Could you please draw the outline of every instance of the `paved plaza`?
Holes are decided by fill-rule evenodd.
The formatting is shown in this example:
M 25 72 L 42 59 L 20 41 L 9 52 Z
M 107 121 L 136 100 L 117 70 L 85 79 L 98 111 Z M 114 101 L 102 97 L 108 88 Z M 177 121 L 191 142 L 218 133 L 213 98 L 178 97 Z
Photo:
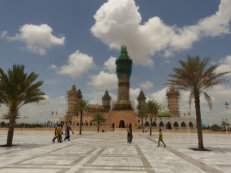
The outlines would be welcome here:
M 0 147 L 0 173 L 24 173 L 28 172 L 33 173 L 60 173 L 64 172 L 91 173 L 171 173 L 203 173 L 207 172 L 212 173 L 231 173 L 231 134 L 204 134 L 204 143 L 207 149 L 212 150 L 202 152 L 194 151 L 188 148 L 195 148 L 197 145 L 197 137 L 195 133 L 170 133 L 164 132 L 163 134 L 167 147 L 157 147 L 157 132 L 150 137 L 147 133 L 134 133 L 134 138 L 132 144 L 127 144 L 126 139 L 126 132 L 109 132 L 101 133 L 84 131 L 82 136 L 75 134 L 71 136 L 71 142 L 56 143 L 52 143 L 53 132 L 49 131 L 15 131 L 14 142 L 15 146 L 11 148 Z M 5 144 L 7 131 L 0 130 L 0 145 Z

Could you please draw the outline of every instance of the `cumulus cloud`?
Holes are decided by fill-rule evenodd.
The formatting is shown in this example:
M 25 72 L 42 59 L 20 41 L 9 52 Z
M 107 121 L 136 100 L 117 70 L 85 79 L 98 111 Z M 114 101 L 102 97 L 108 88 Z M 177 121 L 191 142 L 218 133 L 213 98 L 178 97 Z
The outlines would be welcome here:
M 115 62 L 117 58 L 116 57 L 112 57 L 112 56 L 105 62 L 104 63 L 104 68 L 109 71 L 112 72 L 113 72 L 117 69 L 116 68 Z
M 97 88 L 98 89 L 99 89 L 106 90 L 104 89 L 112 90 L 117 88 L 117 77 L 115 73 L 109 73 L 102 71 L 100 71 L 99 74 L 95 75 L 94 74 L 91 78 L 91 82 L 89 84 Z
M 227 57 L 221 60 L 220 61 L 220 65 L 216 68 L 216 72 L 219 73 L 229 71 L 231 71 L 231 55 L 228 55 Z M 226 74 L 226 76 L 231 76 L 231 73 L 227 73 L 229 74 Z
M 133 108 L 136 109 L 137 109 L 138 104 L 137 97 L 138 97 L 141 90 L 142 89 L 138 88 L 133 89 L 135 88 L 130 88 L 129 92 L 130 96 L 130 101 L 132 105 Z
M 51 120 L 51 112 L 57 112 L 58 116 L 63 117 L 65 116 L 67 108 L 67 104 L 66 97 L 62 96 L 54 98 L 52 98 L 46 95 L 45 98 L 45 100 L 43 100 L 37 103 L 33 103 L 24 105 L 19 111 L 20 118 L 16 120 L 18 121 L 16 122 L 20 122 L 33 123 L 37 122 L 39 123 L 43 123 L 48 120 Z M 4 105 L 3 104 L 0 110 L 1 111 L 1 115 L 5 114 L 8 112 L 8 108 Z M 25 119 L 23 118 L 24 116 L 29 118 Z
M 65 37 L 63 36 L 57 37 L 52 34 L 53 29 L 48 25 L 46 24 L 36 25 L 30 24 L 26 24 L 22 26 L 21 26 L 19 30 L 19 33 L 15 34 L 15 36 L 7 36 L 7 31 L 3 31 L 1 34 L 1 37 L 5 37 L 6 38 L 10 41 L 14 41 L 16 40 L 24 42 L 26 44 L 25 48 L 31 52 L 36 53 L 42 55 L 46 54 L 47 49 L 49 49 L 53 46 L 63 46 L 65 43 Z
M 140 84 L 141 88 L 145 89 L 149 89 L 153 87 L 153 83 L 149 81 L 145 81 L 144 83 Z
M 111 48 L 118 50 L 122 44 L 127 45 L 128 51 L 136 64 L 147 65 L 152 65 L 153 61 L 150 57 L 159 52 L 164 52 L 164 56 L 168 57 L 174 54 L 174 52 L 191 48 L 193 43 L 204 37 L 212 36 L 212 37 L 230 33 L 230 28 L 229 24 L 231 19 L 231 0 L 221 0 L 218 10 L 215 14 L 201 19 L 195 25 L 179 27 L 175 25 L 173 26 L 169 26 L 157 16 L 152 17 L 142 24 L 142 19 L 134 0 L 109 0 L 99 8 L 94 16 L 95 22 L 91 29 L 92 34 L 96 37 L 100 39 Z
M 93 67 L 94 63 L 93 62 L 93 57 L 86 55 L 88 54 L 81 53 L 78 49 L 77 51 L 70 55 L 67 61 L 67 64 L 62 66 L 59 68 L 58 69 L 57 72 L 61 74 L 67 74 L 71 76 L 72 77 L 76 77 L 80 76 L 84 73 L 88 71 L 89 69 Z M 52 65 L 51 68 L 57 69 L 57 67 L 54 65 Z

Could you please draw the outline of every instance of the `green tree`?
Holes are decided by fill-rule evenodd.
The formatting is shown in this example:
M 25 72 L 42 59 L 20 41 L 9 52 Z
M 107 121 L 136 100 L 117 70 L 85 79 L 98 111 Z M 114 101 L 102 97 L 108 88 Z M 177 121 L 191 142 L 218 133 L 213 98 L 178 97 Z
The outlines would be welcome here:
M 137 116 L 141 119 L 141 121 L 143 132 L 144 134 L 144 122 L 143 121 L 146 115 L 145 111 L 145 107 L 144 106 L 140 108 L 139 108 Z
M 88 104 L 87 101 L 81 99 L 79 100 L 78 100 L 75 106 L 76 109 L 79 114 L 80 112 L 80 128 L 79 133 L 81 136 L 82 132 L 82 120 L 84 111 L 87 111 L 89 107 L 88 108 Z
M 1 104 L 5 104 L 9 109 L 8 114 L 4 117 L 9 120 L 9 126 L 7 138 L 7 142 L 6 146 L 12 146 L 13 137 L 16 118 L 19 118 L 19 109 L 24 105 L 29 103 L 38 102 L 45 99 L 44 97 L 45 93 L 40 90 L 40 86 L 42 86 L 43 82 L 41 81 L 35 82 L 36 78 L 37 80 L 38 75 L 33 72 L 29 74 L 25 73 L 24 70 L 24 66 L 22 65 L 13 65 L 13 68 L 8 70 L 6 74 L 0 67 L 0 102 Z
M 230 72 L 225 72 L 219 73 L 215 72 L 217 65 L 212 65 L 211 67 L 207 68 L 210 58 L 206 58 L 202 59 L 198 56 L 194 57 L 188 56 L 186 61 L 179 61 L 181 68 L 175 68 L 172 70 L 176 73 L 168 75 L 174 79 L 168 80 L 170 83 L 178 87 L 178 89 L 186 90 L 190 91 L 189 104 L 190 105 L 193 98 L 194 98 L 195 107 L 196 113 L 197 131 L 198 137 L 198 149 L 202 151 L 204 148 L 203 144 L 202 127 L 201 115 L 200 106 L 200 96 L 203 94 L 209 105 L 210 109 L 212 108 L 212 103 L 211 99 L 207 93 L 204 91 L 217 85 L 228 81 L 221 77 Z
M 97 127 L 99 133 L 100 122 L 102 122 L 106 121 L 106 120 L 102 114 L 98 112 L 97 113 L 93 115 L 93 120 L 92 118 L 91 122 L 97 122 Z
M 221 122 L 221 127 L 225 129 L 227 131 L 230 124 L 229 124 L 227 119 L 223 119 Z
M 161 108 L 161 105 L 155 101 L 153 100 L 149 100 L 145 105 L 145 110 L 146 114 L 150 119 L 150 135 L 152 135 L 152 122 L 154 116 L 155 122 L 157 117 L 158 112 Z

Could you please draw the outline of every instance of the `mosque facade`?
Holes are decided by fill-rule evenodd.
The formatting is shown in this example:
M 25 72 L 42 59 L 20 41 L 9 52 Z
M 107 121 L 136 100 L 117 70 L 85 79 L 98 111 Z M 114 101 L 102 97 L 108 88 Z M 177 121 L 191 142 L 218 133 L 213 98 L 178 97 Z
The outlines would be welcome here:
M 129 57 L 126 46 L 121 47 L 120 55 L 116 61 L 116 72 L 118 80 L 118 84 L 117 101 L 112 105 L 111 97 L 106 89 L 106 91 L 102 98 L 102 105 L 97 104 L 89 106 L 89 110 L 83 114 L 83 126 L 93 126 L 97 124 L 91 122 L 93 115 L 97 112 L 99 112 L 105 117 L 106 121 L 102 123 L 103 126 L 119 128 L 124 128 L 131 124 L 135 128 L 141 127 L 141 120 L 138 118 L 137 113 L 132 106 L 129 95 L 130 85 L 130 79 L 132 71 L 132 59 Z M 190 129 L 194 129 L 196 125 L 195 118 L 189 117 L 181 117 L 179 111 L 179 105 L 178 103 L 180 94 L 172 84 L 167 91 L 166 95 L 168 100 L 168 107 L 170 116 L 159 116 L 153 123 L 154 128 L 180 129 L 184 129 L 186 128 Z M 70 123 L 74 126 L 79 126 L 79 119 L 78 113 L 75 108 L 75 104 L 83 97 L 80 89 L 77 90 L 74 84 L 71 89 L 67 92 L 68 100 L 68 107 L 65 118 L 65 122 Z M 138 110 L 145 105 L 146 98 L 142 89 L 137 97 L 138 104 L 137 108 Z M 146 126 L 149 126 L 149 118 L 144 121 Z

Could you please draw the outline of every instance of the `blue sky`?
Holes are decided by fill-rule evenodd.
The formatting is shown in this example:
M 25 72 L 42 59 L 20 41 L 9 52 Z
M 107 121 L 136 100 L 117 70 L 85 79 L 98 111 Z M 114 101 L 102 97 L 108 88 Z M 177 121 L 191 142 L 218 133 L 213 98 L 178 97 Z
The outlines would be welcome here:
M 1 68 L 7 70 L 14 64 L 24 64 L 27 72 L 36 72 L 39 76 L 39 80 L 44 80 L 43 90 L 47 96 L 47 100 L 37 104 L 28 105 L 20 111 L 22 116 L 28 116 L 31 121 L 44 121 L 49 119 L 52 111 L 58 112 L 61 117 L 66 113 L 66 91 L 70 89 L 72 84 L 76 84 L 82 91 L 84 98 L 91 103 L 100 102 L 105 89 L 109 89 L 109 94 L 116 100 L 117 88 L 114 61 L 119 55 L 120 45 L 127 44 L 128 52 L 134 63 L 131 78 L 131 100 L 135 100 L 141 88 L 149 99 L 155 99 L 167 107 L 165 94 L 167 86 L 163 85 L 168 79 L 168 74 L 172 73 L 172 68 L 177 67 L 179 59 L 184 60 L 188 54 L 192 56 L 211 57 L 211 64 L 219 64 L 218 71 L 231 70 L 231 36 L 230 32 L 231 8 L 231 2 L 227 0 L 154 0 L 72 0 L 66 1 L 48 0 L 35 1 L 25 0 L 18 1 L 8 0 L 1 0 L 0 5 L 0 52 Z M 228 118 L 231 123 L 231 116 L 224 106 L 225 101 L 231 102 L 231 97 L 226 93 L 231 93 L 230 82 L 214 88 L 209 93 L 213 100 L 213 108 L 211 112 L 202 97 L 202 114 L 204 122 L 209 124 L 219 122 L 224 118 Z M 194 117 L 194 110 L 188 108 L 188 92 L 181 92 L 180 113 L 191 112 Z M 2 112 L 7 111 L 4 107 Z

